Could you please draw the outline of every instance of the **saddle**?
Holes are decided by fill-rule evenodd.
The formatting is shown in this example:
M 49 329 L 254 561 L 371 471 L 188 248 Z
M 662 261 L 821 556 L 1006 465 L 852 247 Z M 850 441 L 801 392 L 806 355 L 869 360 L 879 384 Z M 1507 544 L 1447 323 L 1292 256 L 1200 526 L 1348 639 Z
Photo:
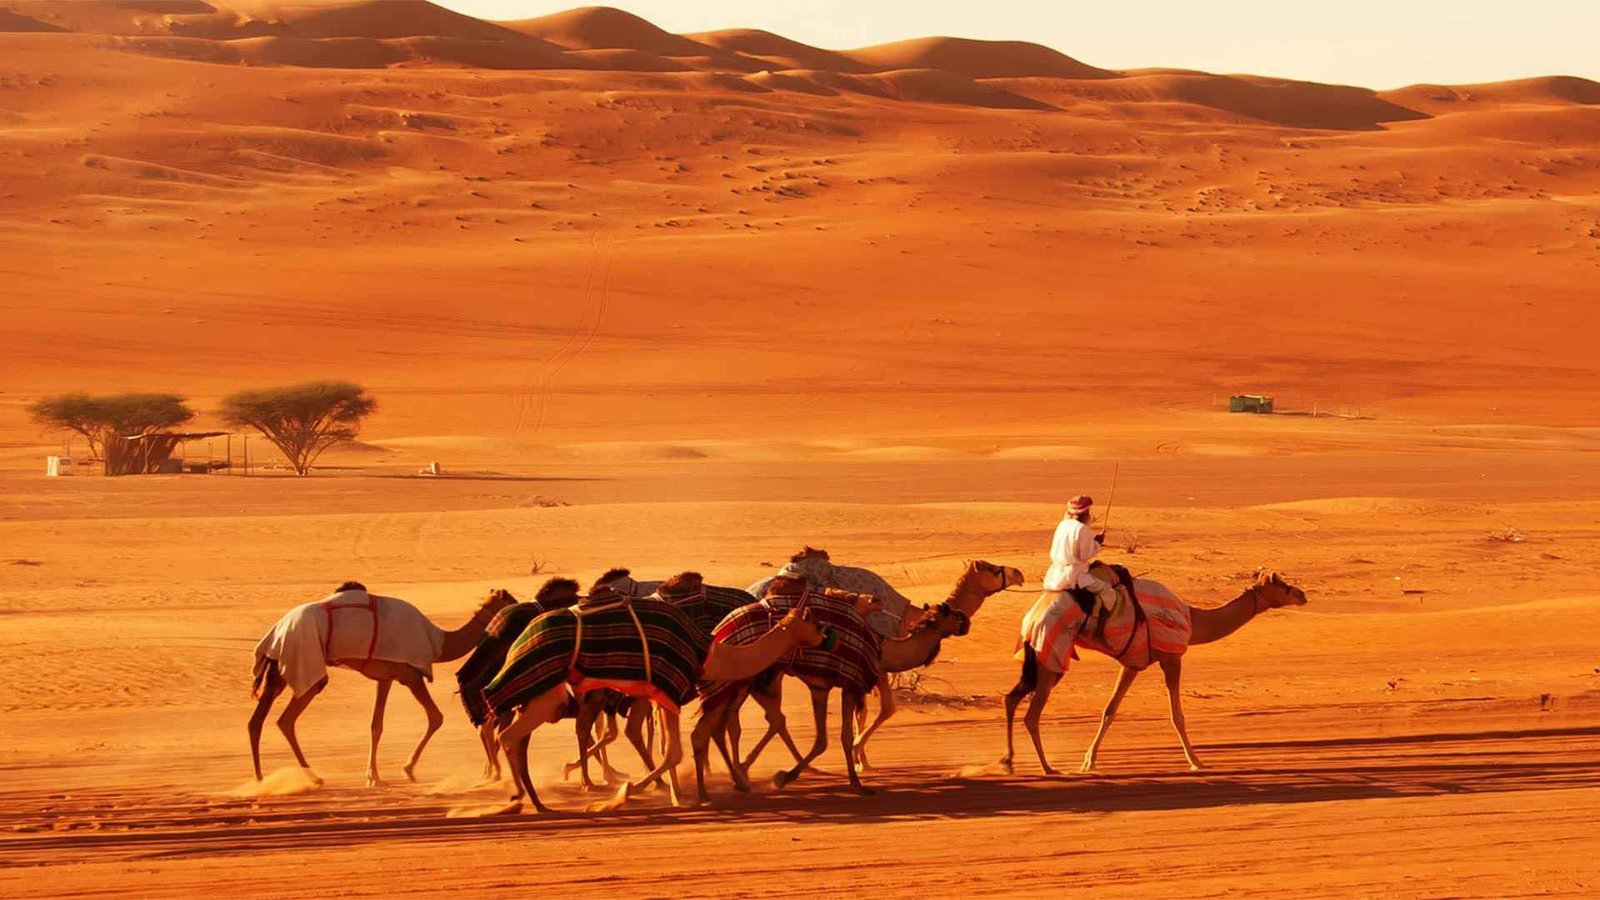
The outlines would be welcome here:
M 1132 575 L 1128 569 L 1120 565 L 1098 562 L 1093 562 L 1090 567 L 1090 572 L 1100 579 L 1112 585 L 1117 600 L 1111 608 L 1101 607 L 1096 617 L 1096 607 L 1101 601 L 1094 592 L 1084 588 L 1070 588 L 1069 593 L 1088 619 L 1095 619 L 1094 636 L 1103 642 L 1106 623 L 1128 604 L 1132 603 L 1136 618 L 1142 618 L 1143 613 L 1134 591 Z

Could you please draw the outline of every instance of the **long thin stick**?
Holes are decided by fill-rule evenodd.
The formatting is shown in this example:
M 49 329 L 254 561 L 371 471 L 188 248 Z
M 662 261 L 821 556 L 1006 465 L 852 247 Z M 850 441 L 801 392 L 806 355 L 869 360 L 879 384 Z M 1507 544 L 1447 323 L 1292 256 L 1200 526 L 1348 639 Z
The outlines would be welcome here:
M 1120 466 L 1120 461 L 1117 461 L 1114 465 L 1113 477 L 1109 496 L 1106 507 L 1106 513 L 1102 518 L 1102 529 L 1100 533 L 1103 539 L 1108 532 L 1109 522 L 1109 517 L 1114 501 L 1116 488 Z

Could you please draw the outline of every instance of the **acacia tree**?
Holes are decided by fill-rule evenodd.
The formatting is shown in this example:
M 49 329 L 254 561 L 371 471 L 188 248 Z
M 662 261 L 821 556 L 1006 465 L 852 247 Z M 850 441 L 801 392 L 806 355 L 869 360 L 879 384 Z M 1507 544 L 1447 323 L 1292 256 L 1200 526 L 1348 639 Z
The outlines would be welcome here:
M 84 437 L 93 455 L 102 456 L 106 437 L 110 434 L 129 436 L 146 434 L 181 425 L 193 419 L 195 415 L 181 395 L 161 393 L 129 393 L 105 396 L 94 396 L 78 392 L 42 398 L 29 406 L 28 411 L 35 422 L 48 427 L 73 431 Z
M 329 447 L 339 442 L 353 439 L 358 433 L 361 420 L 376 409 L 377 403 L 360 385 L 343 381 L 321 381 L 282 387 L 237 392 L 224 398 L 219 411 L 221 418 L 231 425 L 255 428 L 281 451 L 298 475 L 306 475 L 315 459 Z

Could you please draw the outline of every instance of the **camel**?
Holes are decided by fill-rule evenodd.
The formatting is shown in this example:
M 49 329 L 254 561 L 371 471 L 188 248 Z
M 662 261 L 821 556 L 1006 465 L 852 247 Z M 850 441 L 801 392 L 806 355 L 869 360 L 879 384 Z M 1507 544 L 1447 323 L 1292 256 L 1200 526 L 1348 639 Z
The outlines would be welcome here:
M 1102 715 L 1100 725 L 1086 752 L 1080 770 L 1087 773 L 1094 769 L 1099 748 L 1127 691 L 1139 673 L 1157 663 L 1162 670 L 1170 708 L 1170 718 L 1191 771 L 1203 769 L 1188 738 L 1181 702 L 1181 663 L 1187 646 L 1210 643 L 1225 638 L 1266 610 L 1307 604 L 1304 591 L 1285 582 L 1277 573 L 1262 572 L 1242 594 L 1222 607 L 1209 609 L 1190 607 L 1159 583 L 1145 579 L 1123 579 L 1104 571 L 1101 575 L 1123 586 L 1131 581 L 1135 594 L 1132 624 L 1125 643 L 1109 646 L 1081 633 L 1083 610 L 1069 594 L 1044 594 L 1025 620 L 1021 642 L 1022 672 L 1019 681 L 1005 697 L 1006 753 L 999 763 L 1010 774 L 1014 757 L 1013 728 L 1015 712 L 1023 697 L 1033 694 L 1024 721 L 1045 774 L 1059 774 L 1047 761 L 1040 734 L 1040 718 L 1052 690 L 1064 674 L 1073 642 L 1116 659 L 1122 666 L 1116 685 Z M 1030 619 L 1042 622 L 1054 612 L 1066 615 L 1067 636 L 1042 649 L 1035 647 L 1038 632 L 1030 632 Z M 1154 629 L 1171 627 L 1178 638 L 1164 649 Z M 1047 650 L 1054 659 L 1040 655 Z
M 895 712 L 894 693 L 889 683 L 889 675 L 929 666 L 937 659 L 944 638 L 967 635 L 972 616 L 988 597 L 1007 588 L 1021 585 L 1024 579 L 1020 569 L 1000 566 L 980 560 L 970 562 L 945 601 L 927 611 L 923 621 L 907 637 L 887 639 L 883 644 L 882 673 L 876 689 L 881 702 L 877 718 L 861 731 L 854 748 L 858 763 L 864 769 L 871 768 L 864 748 L 868 740 Z M 864 719 L 865 705 L 859 709 Z
M 587 693 L 578 707 L 578 728 L 592 728 L 602 712 L 607 719 L 604 731 L 580 758 L 563 766 L 563 778 L 579 769 L 583 788 L 589 790 L 596 788 L 589 775 L 588 760 L 597 756 L 602 764 L 604 780 L 610 785 L 626 779 L 626 775 L 612 768 L 606 755 L 606 747 L 618 737 L 617 717 L 626 716 L 626 735 L 648 770 L 656 768 L 649 741 L 645 739 L 644 729 L 649 720 L 649 701 L 610 690 Z M 705 584 L 700 572 L 685 571 L 663 582 L 632 582 L 636 585 L 656 585 L 651 596 L 681 609 L 708 638 L 715 626 L 734 610 L 756 600 L 742 589 Z M 608 586 L 620 583 L 629 570 L 613 569 L 597 583 L 590 596 L 596 596 Z M 664 784 L 659 777 L 655 782 L 659 787 Z
M 934 662 L 946 637 L 964 636 L 970 628 L 971 618 L 990 595 L 1023 582 L 1022 571 L 980 560 L 969 562 L 945 601 L 935 607 L 922 606 L 920 619 L 906 636 L 887 639 L 882 644 L 880 677 L 876 687 L 881 703 L 878 715 L 869 726 L 865 721 L 866 704 L 857 707 L 859 735 L 855 741 L 854 751 L 861 770 L 870 768 L 864 747 L 869 738 L 895 712 L 894 695 L 889 683 L 889 675 L 928 666 Z M 774 736 L 780 737 L 799 761 L 801 757 L 786 729 L 786 719 L 781 709 L 781 679 L 773 678 L 766 684 L 752 684 L 751 695 L 764 710 L 769 729 L 739 765 L 746 773 L 755 759 Z M 739 724 L 735 710 L 727 720 L 728 739 L 737 760 Z
M 572 606 L 580 600 L 579 583 L 571 579 L 555 577 L 548 580 L 539 588 L 533 601 L 513 604 L 499 611 L 487 627 L 484 636 L 456 673 L 460 698 L 471 723 L 477 727 L 486 758 L 483 780 L 491 783 L 501 779 L 499 744 L 482 690 L 498 672 L 512 643 L 535 617 L 547 612 Z
M 311 770 L 294 732 L 297 719 L 328 682 L 326 666 L 349 667 L 377 683 L 366 773 L 367 786 L 381 786 L 377 758 L 387 698 L 396 680 L 410 690 L 425 712 L 428 726 L 402 769 L 409 780 L 415 781 L 415 768 L 423 751 L 444 720 L 427 687 L 432 663 L 453 661 L 472 652 L 495 613 L 517 602 L 508 591 L 494 589 L 466 624 L 451 632 L 442 631 L 412 605 L 396 598 L 372 596 L 359 582 L 345 582 L 330 598 L 291 609 L 257 645 L 251 694 L 259 699 L 248 725 L 255 778 L 261 781 L 260 738 L 263 724 L 276 698 L 288 685 L 294 694 L 277 722 L 299 765 L 319 787 L 323 782 Z M 366 653 L 349 652 L 350 646 L 365 647 Z
M 762 671 L 796 648 L 821 645 L 824 633 L 807 611 L 794 611 L 757 641 L 744 646 L 714 645 L 682 610 L 662 601 L 623 600 L 537 617 L 516 641 L 503 668 L 485 691 L 494 712 L 500 742 L 510 764 L 516 787 L 512 809 L 518 809 L 525 794 L 537 812 L 548 813 L 532 784 L 527 755 L 530 736 L 536 728 L 575 710 L 574 697 L 605 688 L 649 699 L 661 713 L 667 747 L 663 760 L 640 780 L 624 784 L 618 798 L 623 802 L 641 787 L 666 774 L 671 805 L 680 806 L 675 769 L 682 757 L 679 724 L 679 708 L 695 694 L 701 682 L 740 681 Z M 580 754 L 587 751 L 585 729 L 579 727 Z
M 797 756 L 796 768 L 778 772 L 773 781 L 780 790 L 797 778 L 827 747 L 827 705 L 832 689 L 839 688 L 842 700 L 842 740 L 845 747 L 854 748 L 855 709 L 880 679 L 881 636 L 866 623 L 865 615 L 875 607 L 871 596 L 832 589 L 814 590 L 803 576 L 781 574 L 769 584 L 765 599 L 734 612 L 717 627 L 714 637 L 717 646 L 747 643 L 763 631 L 772 616 L 797 609 L 814 612 L 820 622 L 834 632 L 829 646 L 805 649 L 775 667 L 775 671 L 754 673 L 767 679 L 786 673 L 795 675 L 810 688 L 815 727 L 813 747 L 805 756 Z M 701 717 L 694 730 L 693 740 L 700 799 L 705 800 L 704 774 L 710 741 L 715 740 L 738 790 L 749 790 L 749 780 L 725 741 L 730 721 L 753 688 L 747 679 L 707 690 L 703 699 Z M 853 753 L 846 753 L 847 775 L 852 789 L 863 796 L 873 793 L 860 782 Z M 776 730 L 786 734 L 780 720 Z
M 903 636 L 914 623 L 910 619 L 911 602 L 880 575 L 865 568 L 834 564 L 827 550 L 806 546 L 793 555 L 779 572 L 752 585 L 746 591 L 756 598 L 764 597 L 774 578 L 802 576 L 813 588 L 833 588 L 853 593 L 872 595 L 876 605 L 865 614 L 868 625 L 884 638 Z

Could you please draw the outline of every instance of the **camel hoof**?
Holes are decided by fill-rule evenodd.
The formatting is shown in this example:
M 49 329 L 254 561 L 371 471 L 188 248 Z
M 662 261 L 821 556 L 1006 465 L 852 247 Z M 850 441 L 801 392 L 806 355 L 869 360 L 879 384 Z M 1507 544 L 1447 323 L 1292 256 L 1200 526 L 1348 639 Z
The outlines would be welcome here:
M 403 771 L 409 781 L 413 783 L 417 781 L 414 771 L 414 764 L 403 767 Z
M 1197 772 L 1202 771 L 1210 767 L 1203 764 L 1196 762 L 1190 764 L 1190 772 Z
M 315 774 L 309 769 L 302 769 L 304 773 L 314 786 L 319 788 L 324 786 L 325 783 L 323 779 Z
M 865 797 L 869 796 L 873 796 L 876 792 L 872 789 L 859 784 L 852 785 L 852 789 L 857 795 Z
M 1013 760 L 1002 758 L 998 763 L 1001 773 L 1006 775 L 1010 775 L 1014 774 Z
M 590 812 L 606 812 L 613 811 L 623 808 L 629 800 L 634 788 L 631 783 L 625 783 L 614 792 L 609 799 L 591 803 L 585 808 Z
M 781 790 L 796 779 L 797 776 L 792 774 L 786 770 L 780 770 L 774 775 L 773 780 L 774 785 L 777 789 Z
M 1043 769 L 1043 774 L 1047 776 L 1056 776 L 1061 774 L 1060 771 L 1052 767 L 1046 766 Z
M 753 789 L 751 785 L 747 782 L 743 782 L 735 781 L 733 784 L 733 789 L 739 792 L 746 793 L 751 793 Z

